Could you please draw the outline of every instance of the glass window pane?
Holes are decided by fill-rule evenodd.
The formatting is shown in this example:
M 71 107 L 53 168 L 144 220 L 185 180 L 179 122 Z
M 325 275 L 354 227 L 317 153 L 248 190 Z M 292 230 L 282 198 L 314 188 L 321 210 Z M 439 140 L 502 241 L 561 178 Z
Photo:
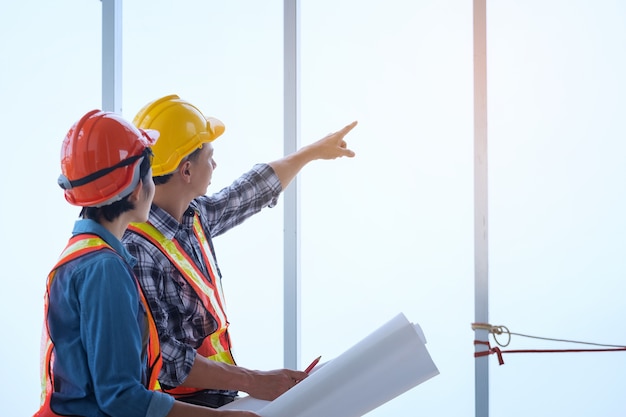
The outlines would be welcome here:
M 505 1 L 488 3 L 490 190 L 490 273 L 491 320 L 515 332 L 546 337 L 611 344 L 624 344 L 623 325 L 626 263 L 623 254 L 626 233 L 624 181 L 626 177 L 626 127 L 623 122 L 626 111 L 626 59 L 623 52 L 626 45 L 625 8 L 621 3 L 610 1 L 588 2 L 584 1 L 524 2 Z M 505 354 L 505 367 L 494 366 L 491 371 L 492 415 L 528 415 L 539 410 L 546 415 L 622 415 L 626 408 L 619 386 L 623 385 L 624 366 L 623 353 Z M 553 343 L 514 336 L 508 349 L 586 349 L 594 346 Z
M 303 361 L 321 354 L 326 361 L 334 358 L 400 312 L 421 325 L 428 340 L 427 346 L 442 374 L 368 414 L 373 416 L 468 415 L 473 411 L 473 363 L 470 325 L 473 315 L 473 187 L 472 38 L 471 2 L 403 1 L 371 2 L 321 1 L 302 3 L 302 113 L 303 141 L 320 137 L 356 119 L 360 123 L 347 138 L 348 145 L 356 152 L 356 158 L 314 163 L 302 173 L 302 255 Z

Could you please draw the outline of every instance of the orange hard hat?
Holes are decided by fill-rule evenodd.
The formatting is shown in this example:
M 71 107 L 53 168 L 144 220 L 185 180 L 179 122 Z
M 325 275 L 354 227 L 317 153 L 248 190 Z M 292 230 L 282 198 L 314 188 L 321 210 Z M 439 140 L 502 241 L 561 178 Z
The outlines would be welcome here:
M 99 207 L 113 203 L 129 195 L 139 182 L 139 167 L 143 157 L 151 157 L 151 147 L 159 136 L 159 131 L 147 129 L 139 129 L 115 113 L 98 110 L 92 110 L 83 116 L 68 132 L 63 142 L 61 152 L 61 174 L 57 182 L 65 191 L 65 198 L 70 204 L 83 207 Z

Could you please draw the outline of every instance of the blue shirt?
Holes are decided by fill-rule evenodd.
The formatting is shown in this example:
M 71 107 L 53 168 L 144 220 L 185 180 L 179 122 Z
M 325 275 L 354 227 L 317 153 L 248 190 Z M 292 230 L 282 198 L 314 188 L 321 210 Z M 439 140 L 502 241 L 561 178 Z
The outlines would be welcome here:
M 87 416 L 152 417 L 163 417 L 170 411 L 174 400 L 169 395 L 146 389 L 147 341 L 147 320 L 132 271 L 135 260 L 125 249 L 117 238 L 94 220 L 77 220 L 72 234 L 91 233 L 98 235 L 112 247 L 118 254 L 105 250 L 94 252 L 67 263 L 59 268 L 51 284 L 47 319 L 51 338 L 55 347 L 55 360 L 53 370 L 55 389 L 51 402 L 52 409 L 59 414 Z

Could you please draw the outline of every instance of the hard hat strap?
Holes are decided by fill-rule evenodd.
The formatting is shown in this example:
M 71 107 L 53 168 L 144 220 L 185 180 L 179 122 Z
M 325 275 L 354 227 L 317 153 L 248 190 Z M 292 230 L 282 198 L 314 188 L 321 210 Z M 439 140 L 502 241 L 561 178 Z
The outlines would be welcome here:
M 112 166 L 97 171 L 84 177 L 74 180 L 69 180 L 65 175 L 61 174 L 57 181 L 60 187 L 65 190 L 69 190 L 75 187 L 82 186 L 106 175 L 115 170 L 129 165 L 141 158 L 145 156 L 151 157 L 153 155 L 150 148 L 146 147 L 141 154 L 129 157 Z

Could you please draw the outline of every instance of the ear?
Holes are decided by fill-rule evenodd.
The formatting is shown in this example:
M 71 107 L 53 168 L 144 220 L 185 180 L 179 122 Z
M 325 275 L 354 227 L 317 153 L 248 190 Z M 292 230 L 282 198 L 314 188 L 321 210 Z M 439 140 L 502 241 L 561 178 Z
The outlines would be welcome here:
M 143 180 L 139 180 L 138 184 L 137 185 L 133 190 L 129 196 L 129 201 L 133 203 L 139 200 L 139 196 L 141 191 L 143 187 Z
M 188 160 L 179 165 L 178 170 L 178 172 L 183 181 L 189 183 L 191 180 L 191 162 Z

